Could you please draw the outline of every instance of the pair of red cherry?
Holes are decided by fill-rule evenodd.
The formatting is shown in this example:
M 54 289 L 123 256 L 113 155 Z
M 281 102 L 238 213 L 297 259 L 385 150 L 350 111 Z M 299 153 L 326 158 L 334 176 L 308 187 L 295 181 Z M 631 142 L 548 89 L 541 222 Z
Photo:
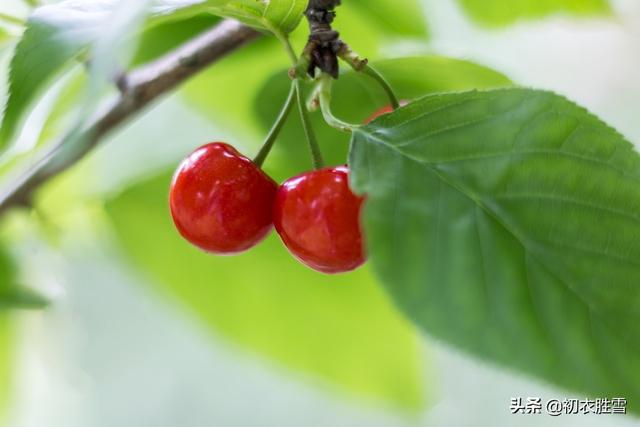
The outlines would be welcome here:
M 283 242 L 292 254 L 306 265 L 318 271 L 331 274 L 351 271 L 363 264 L 366 259 L 360 222 L 363 198 L 355 195 L 348 186 L 348 167 L 342 166 L 312 171 L 290 179 L 279 186 L 254 163 L 227 144 L 218 142 L 200 147 L 182 162 L 175 175 L 170 189 L 170 206 L 174 223 L 183 237 L 196 246 L 208 252 L 219 254 L 235 254 L 249 249 L 263 240 L 274 225 Z M 365 123 L 393 110 L 388 106 L 374 113 Z
M 353 195 L 348 184 L 348 169 L 344 166 L 311 171 L 291 179 L 279 186 L 255 164 L 226 143 L 211 143 L 198 149 L 183 161 L 174 177 L 170 193 L 170 206 L 174 222 L 183 237 L 196 246 L 208 252 L 223 254 L 239 253 L 253 247 L 265 238 L 274 224 L 282 240 L 292 254 L 309 267 L 325 273 L 339 273 L 352 270 L 364 263 L 365 257 L 360 226 L 360 214 L 363 198 Z

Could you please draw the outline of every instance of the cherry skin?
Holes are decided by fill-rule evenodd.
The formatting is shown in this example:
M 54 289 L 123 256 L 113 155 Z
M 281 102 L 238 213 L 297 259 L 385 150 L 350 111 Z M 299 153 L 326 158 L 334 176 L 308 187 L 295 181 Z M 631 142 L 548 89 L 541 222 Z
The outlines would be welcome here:
M 191 243 L 205 251 L 218 254 L 235 254 L 246 250 L 254 246 L 264 239 L 272 227 L 273 204 L 278 188 L 277 184 L 249 159 L 241 155 L 230 145 L 217 142 L 200 147 L 184 160 L 175 173 L 170 190 L 170 207 L 173 220 L 180 234 Z
M 386 114 L 390 113 L 394 111 L 393 106 L 389 104 L 389 105 L 386 106 L 381 108 L 374 113 L 368 118 L 363 122 L 366 124 L 368 124 L 372 122 L 379 117 Z M 401 107 L 409 104 L 409 101 L 405 100 L 402 100 L 399 102 Z
M 348 183 L 348 167 L 343 166 L 313 171 L 288 180 L 279 188 L 274 207 L 274 224 L 284 244 L 294 256 L 307 266 L 322 273 L 333 274 L 351 271 L 362 265 L 366 259 L 363 242 L 360 219 L 364 198 L 356 196 L 350 189 Z

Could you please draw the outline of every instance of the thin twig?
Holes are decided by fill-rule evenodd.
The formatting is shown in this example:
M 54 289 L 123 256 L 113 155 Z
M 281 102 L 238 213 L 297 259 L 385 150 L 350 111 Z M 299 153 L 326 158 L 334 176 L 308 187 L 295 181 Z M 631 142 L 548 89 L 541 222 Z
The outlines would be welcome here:
M 33 166 L 7 188 L 0 189 L 0 214 L 14 206 L 28 205 L 34 191 L 47 181 L 70 168 L 96 147 L 106 136 L 134 117 L 153 101 L 170 91 L 206 67 L 247 43 L 259 37 L 259 33 L 233 20 L 224 20 L 218 25 L 157 60 L 141 67 L 120 78 L 118 84 L 122 94 L 115 103 L 79 133 L 73 132 L 65 137 Z M 67 149 L 68 143 L 73 143 L 74 150 Z

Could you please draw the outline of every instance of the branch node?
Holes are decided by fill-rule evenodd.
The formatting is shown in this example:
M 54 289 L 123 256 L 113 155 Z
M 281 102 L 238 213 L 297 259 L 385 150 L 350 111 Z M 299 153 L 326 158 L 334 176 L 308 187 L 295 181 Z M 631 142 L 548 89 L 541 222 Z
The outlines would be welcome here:
M 338 52 L 342 49 L 344 44 L 340 39 L 340 33 L 332 29 L 332 24 L 336 16 L 335 8 L 341 4 L 341 0 L 310 0 L 308 7 L 305 14 L 309 23 L 310 30 L 310 34 L 307 46 L 305 48 L 305 54 L 309 56 L 310 61 L 306 71 L 313 78 L 316 74 L 316 68 L 330 75 L 334 78 L 338 78 L 339 73 Z

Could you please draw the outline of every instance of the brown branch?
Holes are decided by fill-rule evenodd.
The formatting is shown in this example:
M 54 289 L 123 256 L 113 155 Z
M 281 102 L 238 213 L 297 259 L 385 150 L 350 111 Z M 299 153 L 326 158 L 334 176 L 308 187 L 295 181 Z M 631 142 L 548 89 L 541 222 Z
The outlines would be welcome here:
M 303 54 L 308 65 L 306 70 L 311 77 L 315 77 L 316 69 L 329 74 L 337 79 L 339 74 L 338 53 L 343 47 L 344 43 L 340 39 L 340 34 L 332 28 L 332 24 L 336 16 L 335 8 L 341 4 L 341 0 L 310 0 L 307 8 L 305 12 L 310 29 L 310 35 Z
M 120 77 L 117 84 L 121 92 L 120 98 L 106 111 L 101 114 L 79 133 L 74 131 L 66 136 L 8 188 L 0 190 L 0 214 L 12 207 L 29 205 L 34 191 L 47 181 L 70 168 L 96 147 L 103 138 L 134 117 L 153 101 L 170 91 L 206 67 L 247 43 L 259 37 L 259 33 L 233 20 L 224 20 L 218 25 L 157 60 Z M 67 145 L 74 145 L 73 150 Z

